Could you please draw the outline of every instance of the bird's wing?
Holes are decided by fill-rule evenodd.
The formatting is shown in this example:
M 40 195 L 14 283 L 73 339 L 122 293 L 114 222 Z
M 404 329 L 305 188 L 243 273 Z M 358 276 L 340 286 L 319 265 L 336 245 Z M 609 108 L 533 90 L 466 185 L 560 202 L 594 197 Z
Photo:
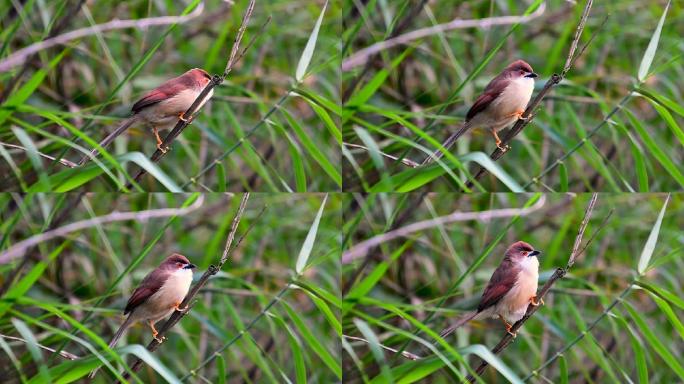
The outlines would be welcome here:
M 143 303 L 151 296 L 158 291 L 166 280 L 167 276 L 164 270 L 156 269 L 146 276 L 130 297 L 124 310 L 124 316 Z
M 502 76 L 501 74 L 494 78 L 486 87 L 483 92 L 476 100 L 469 110 L 466 115 L 466 122 L 473 118 L 477 114 L 485 109 L 494 100 L 500 95 L 508 84 L 508 82 L 500 81 Z
M 133 105 L 132 112 L 136 113 L 149 106 L 160 102 L 169 98 L 194 85 L 194 83 L 191 77 L 186 74 L 172 79 L 171 79 L 162 84 L 158 87 L 144 95 L 144 96 Z
M 478 313 L 499 302 L 504 295 L 509 292 L 516 282 L 520 271 L 520 267 L 516 265 L 509 259 L 505 258 L 493 274 L 483 294 L 478 307 Z

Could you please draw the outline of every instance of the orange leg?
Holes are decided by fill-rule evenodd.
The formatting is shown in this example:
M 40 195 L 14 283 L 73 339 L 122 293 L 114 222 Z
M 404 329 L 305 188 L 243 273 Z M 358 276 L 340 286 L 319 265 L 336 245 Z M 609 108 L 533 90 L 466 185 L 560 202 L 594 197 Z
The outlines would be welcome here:
M 164 154 L 168 151 L 168 147 L 162 147 L 163 142 L 159 135 L 158 130 L 155 125 L 154 127 L 153 125 L 153 130 L 155 137 L 157 141 L 157 148 Z
M 535 300 L 537 299 L 537 296 L 536 295 L 532 297 L 531 296 L 530 301 L 533 306 L 543 305 L 544 303 L 543 299 L 539 299 L 539 301 Z
M 187 304 L 184 308 L 180 308 L 180 306 L 181 302 L 177 302 L 173 308 L 177 311 L 184 313 L 188 311 L 189 309 L 188 305 Z
M 530 117 L 531 116 L 523 117 L 522 115 L 524 112 L 524 110 L 518 110 L 506 116 L 507 117 L 515 117 L 522 120 L 527 121 Z
M 497 148 L 503 152 L 507 152 L 506 151 L 511 148 L 507 145 L 503 146 L 501 145 L 502 141 L 498 136 L 498 135 L 495 129 L 492 129 L 491 132 L 493 135 L 496 141 L 496 144 Z
M 506 331 L 515 338 L 517 335 L 517 333 L 511 331 L 511 329 L 513 325 L 507 322 L 503 317 L 498 317 L 504 322 L 506 329 Z
M 157 337 L 158 333 L 158 332 L 154 326 L 154 323 L 150 320 L 149 319 L 148 323 L 153 333 L 153 337 L 157 342 L 162 343 L 165 339 L 164 335 L 160 338 Z
M 178 116 L 180 120 L 181 120 L 188 123 L 188 124 L 192 124 L 192 117 L 189 119 L 184 117 L 184 112 L 181 112 Z

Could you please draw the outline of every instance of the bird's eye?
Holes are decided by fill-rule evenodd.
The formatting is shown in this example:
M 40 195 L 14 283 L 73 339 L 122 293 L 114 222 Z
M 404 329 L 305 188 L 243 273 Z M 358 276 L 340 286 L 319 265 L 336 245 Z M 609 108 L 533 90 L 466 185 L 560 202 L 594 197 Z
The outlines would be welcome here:
M 179 268 L 182 268 L 183 266 L 183 264 L 179 262 L 177 263 L 176 263 Z
M 520 73 L 521 75 L 525 75 L 525 71 L 521 70 Z
M 528 251 L 523 251 L 522 254 L 524 256 L 526 256 L 528 253 Z

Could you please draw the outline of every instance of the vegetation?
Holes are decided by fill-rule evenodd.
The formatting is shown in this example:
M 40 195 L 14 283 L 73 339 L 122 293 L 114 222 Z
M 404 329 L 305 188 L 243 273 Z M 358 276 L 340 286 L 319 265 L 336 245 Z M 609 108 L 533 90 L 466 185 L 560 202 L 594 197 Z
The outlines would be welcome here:
M 507 334 L 499 320 L 471 321 L 445 340 L 438 334 L 460 315 L 476 307 L 485 284 L 500 261 L 504 250 L 515 241 L 524 240 L 540 250 L 540 288 L 557 268 L 566 266 L 591 195 L 485 194 L 464 195 L 448 194 L 376 194 L 347 200 L 343 260 L 343 369 L 346 382 L 403 382 L 448 383 L 465 377 L 483 357 L 493 366 L 484 371 L 482 382 L 524 381 L 561 383 L 574 382 L 677 382 L 684 379 L 681 361 L 682 341 L 682 281 L 677 277 L 682 267 L 681 233 L 683 201 L 681 195 L 673 195 L 668 203 L 664 194 L 600 194 L 581 244 L 588 246 L 563 279 L 556 280 L 540 309 L 522 326 L 515 341 L 497 357 L 488 351 Z M 385 236 L 380 244 L 362 253 L 355 252 L 362 242 L 377 236 Z M 392 230 L 414 228 L 421 222 L 422 229 L 394 238 L 386 237 Z M 398 353 L 381 349 L 380 345 L 422 357 L 414 361 Z M 477 213 L 474 217 L 445 221 L 450 214 Z
M 89 371 L 107 361 L 96 377 L 96 382 L 111 382 L 122 373 L 122 362 L 132 363 L 134 356 L 146 362 L 132 382 L 214 382 L 331 382 L 340 381 L 339 260 L 340 197 L 334 195 L 304 194 L 257 194 L 248 199 L 225 265 L 201 290 L 188 314 L 167 334 L 167 340 L 152 354 L 143 347 L 151 340 L 149 328 L 143 324 L 132 327 L 113 351 L 105 346 L 123 320 L 122 309 L 139 280 L 171 253 L 180 252 L 198 266 L 195 281 L 211 266 L 219 262 L 240 201 L 239 195 L 151 194 L 77 196 L 73 194 L 13 196 L 9 194 L 0 195 L 0 261 L 0 283 L 3 291 L 0 301 L 0 375 L 3 383 L 67 383 L 82 379 Z M 41 235 L 50 227 L 63 228 L 83 220 L 105 217 L 114 213 L 138 213 L 137 219 L 99 223 L 38 244 L 8 263 L 7 254 L 24 240 Z M 63 357 L 39 347 L 62 351 Z M 76 206 L 65 212 L 75 197 Z
M 89 3 L 69 14 L 76 1 L 26 2 L 19 13 L 9 0 L 0 9 L 0 63 L 20 49 L 45 39 L 51 27 L 68 19 L 66 32 L 109 22 L 116 19 L 137 21 L 137 27 L 95 33 L 43 51 L 29 59 L 27 65 L 0 72 L 0 90 L 5 98 L 0 104 L 0 189 L 6 191 L 69 191 L 79 188 L 89 191 L 172 191 L 191 190 L 214 191 L 329 191 L 341 189 L 339 139 L 341 135 L 334 120 L 339 113 L 339 5 L 321 0 L 314 2 L 270 1 L 257 3 L 240 47 L 248 49 L 223 84 L 215 89 L 214 96 L 158 164 L 148 161 L 156 146 L 151 130 L 144 127 L 131 128 L 100 156 L 83 167 L 72 167 L 89 151 L 129 113 L 132 103 L 159 84 L 196 66 L 214 74 L 222 74 L 248 2 L 193 1 L 186 6 L 174 1 L 151 2 L 147 1 Z M 189 20 L 143 28 L 152 17 L 189 15 Z M 139 182 L 126 187 L 141 168 L 149 174 Z M 43 156 L 66 160 L 64 165 Z M 20 80 L 11 88 L 14 77 Z
M 563 80 L 543 100 L 532 122 L 510 143 L 512 148 L 497 162 L 487 160 L 496 147 L 489 131 L 470 132 L 459 139 L 439 164 L 415 168 L 463 123 L 466 112 L 487 83 L 514 59 L 526 59 L 540 76 L 535 89 L 536 95 L 551 76 L 564 68 L 586 2 L 546 1 L 496 1 L 461 2 L 445 1 L 370 1 L 362 3 L 347 0 L 344 12 L 343 86 L 345 110 L 342 122 L 344 149 L 343 175 L 346 191 L 408 191 L 420 189 L 431 191 L 589 191 L 640 192 L 682 190 L 684 179 L 677 165 L 684 161 L 683 96 L 679 80 L 684 74 L 679 48 L 683 31 L 681 5 L 662 0 L 594 2 L 576 51 L 576 59 Z M 453 21 L 476 20 L 474 27 L 432 31 L 423 36 L 382 50 L 359 61 L 358 53 L 376 43 Z M 528 18 L 484 28 L 487 18 L 528 15 Z M 488 174 L 470 187 L 477 165 L 485 168 Z

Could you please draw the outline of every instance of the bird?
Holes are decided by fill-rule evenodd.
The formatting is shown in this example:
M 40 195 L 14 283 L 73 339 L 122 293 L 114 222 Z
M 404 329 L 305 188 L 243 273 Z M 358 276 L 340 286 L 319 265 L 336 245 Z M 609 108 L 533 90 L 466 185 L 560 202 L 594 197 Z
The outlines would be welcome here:
M 509 146 L 502 146 L 502 142 L 497 133 L 519 119 L 524 119 L 522 115 L 531 98 L 534 87 L 534 78 L 538 77 L 529 64 L 522 60 L 516 60 L 510 64 L 497 76 L 488 83 L 483 92 L 476 100 L 467 113 L 464 124 L 444 142 L 443 147 L 447 149 L 461 136 L 470 129 L 480 127 L 489 129 L 495 139 L 497 148 L 503 152 L 508 150 Z M 431 155 L 425 160 L 425 164 L 442 157 L 443 153 L 438 150 Z
M 542 253 L 524 241 L 517 241 L 508 247 L 502 261 L 492 275 L 481 297 L 476 311 L 472 311 L 464 315 L 455 323 L 440 333 L 441 338 L 446 337 L 457 329 L 471 320 L 490 317 L 500 318 L 505 325 L 506 331 L 514 337 L 516 333 L 511 331 L 513 324 L 523 318 L 530 304 L 535 306 L 543 304 L 543 300 L 537 300 L 537 295 L 539 262 L 537 256 Z
M 145 277 L 131 295 L 124 309 L 124 315 L 129 315 L 117 331 L 108 345 L 110 349 L 115 346 L 128 327 L 139 321 L 145 321 L 151 329 L 153 338 L 160 343 L 164 342 L 165 337 L 158 338 L 158 332 L 155 327 L 155 323 L 171 314 L 175 311 L 186 312 L 189 307 L 180 308 L 180 305 L 188 292 L 193 278 L 193 269 L 197 267 L 189 261 L 186 257 L 178 253 L 174 253 L 166 258 L 162 263 Z M 93 378 L 97 370 L 90 372 L 89 378 Z
M 141 123 L 151 127 L 157 142 L 157 148 L 164 153 L 169 149 L 162 147 L 162 141 L 158 133 L 159 129 L 167 129 L 173 127 L 179 119 L 188 122 L 184 114 L 197 98 L 212 78 L 210 74 L 200 68 L 193 68 L 178 77 L 168 80 L 156 88 L 148 92 L 131 107 L 133 115 L 125 120 L 100 142 L 100 147 L 104 148 L 110 144 L 114 139 L 131 126 L 137 123 Z M 79 164 L 83 164 L 91 157 L 95 157 L 99 149 L 95 148 L 87 155 L 82 158 Z M 213 94 L 213 88 L 198 106 L 197 111 L 206 103 Z

